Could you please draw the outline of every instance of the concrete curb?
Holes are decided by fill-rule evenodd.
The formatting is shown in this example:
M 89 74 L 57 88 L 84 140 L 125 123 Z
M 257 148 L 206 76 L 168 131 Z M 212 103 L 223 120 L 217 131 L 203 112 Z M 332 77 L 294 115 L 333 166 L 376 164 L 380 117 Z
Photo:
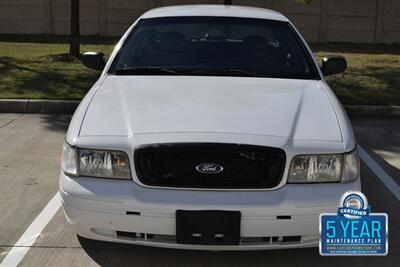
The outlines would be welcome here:
M 66 100 L 41 100 L 19 99 L 0 99 L 0 113 L 25 113 L 48 114 L 73 114 L 78 105 L 79 105 L 80 101 Z
M 73 113 L 81 101 L 67 100 L 41 100 L 19 99 L 0 99 L 0 113 L 27 113 L 50 114 L 73 114 Z M 364 105 L 346 105 L 345 108 L 350 117 L 385 117 L 400 116 L 400 106 L 386 106 Z
M 390 106 L 370 105 L 346 105 L 344 106 L 347 112 L 350 117 L 396 117 L 400 116 L 400 106 Z

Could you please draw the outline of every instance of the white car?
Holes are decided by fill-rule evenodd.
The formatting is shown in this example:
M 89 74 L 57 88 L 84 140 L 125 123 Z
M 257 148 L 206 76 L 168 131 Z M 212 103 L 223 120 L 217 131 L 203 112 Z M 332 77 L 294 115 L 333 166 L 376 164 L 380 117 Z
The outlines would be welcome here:
M 122 38 L 106 64 L 103 53 L 85 53 L 82 60 L 86 66 L 103 71 L 99 79 L 85 97 L 72 118 L 63 148 L 60 178 L 60 192 L 66 217 L 78 235 L 91 239 L 170 248 L 212 250 L 247 250 L 309 247 L 319 245 L 319 213 L 336 212 L 341 194 L 350 190 L 360 190 L 359 158 L 351 125 L 343 108 L 325 81 L 323 76 L 342 72 L 347 68 L 345 59 L 338 56 L 325 57 L 320 68 L 316 62 L 309 47 L 291 22 L 281 14 L 271 10 L 238 6 L 195 5 L 158 8 L 147 12 L 134 23 Z

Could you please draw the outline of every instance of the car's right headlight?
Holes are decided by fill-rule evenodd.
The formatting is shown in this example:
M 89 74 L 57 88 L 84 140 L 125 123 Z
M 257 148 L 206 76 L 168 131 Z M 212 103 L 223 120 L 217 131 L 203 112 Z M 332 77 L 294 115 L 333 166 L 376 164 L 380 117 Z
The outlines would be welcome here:
M 360 163 L 359 162 L 358 152 L 356 148 L 352 152 L 344 154 L 330 154 L 308 155 L 301 155 L 295 156 L 292 160 L 289 171 L 288 183 L 319 183 L 340 182 L 344 183 L 356 180 L 359 176 Z
M 65 142 L 63 146 L 61 161 L 61 167 L 64 173 L 71 176 L 78 176 L 113 179 L 131 179 L 129 159 L 126 153 L 121 151 L 115 151 L 91 149 L 85 149 L 73 147 Z
M 69 175 L 76 176 L 77 174 L 77 161 L 76 148 L 71 146 L 66 142 L 65 141 L 62 148 L 61 163 L 61 168 L 63 172 Z
M 121 151 L 96 150 L 94 149 L 84 149 L 78 148 L 79 174 L 81 176 L 101 178 L 118 179 L 131 179 L 129 160 L 127 154 Z

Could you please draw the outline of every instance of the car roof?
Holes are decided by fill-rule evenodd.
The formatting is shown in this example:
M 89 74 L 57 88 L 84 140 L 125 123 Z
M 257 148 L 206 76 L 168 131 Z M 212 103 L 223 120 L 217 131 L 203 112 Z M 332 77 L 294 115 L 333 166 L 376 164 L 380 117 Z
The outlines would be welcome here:
M 156 8 L 148 11 L 141 16 L 141 18 L 156 18 L 161 17 L 198 16 L 202 16 L 227 17 L 255 18 L 261 19 L 265 19 L 281 21 L 288 21 L 288 19 L 280 13 L 272 10 L 261 8 L 241 6 L 219 5 L 179 5 L 175 6 L 171 6 Z

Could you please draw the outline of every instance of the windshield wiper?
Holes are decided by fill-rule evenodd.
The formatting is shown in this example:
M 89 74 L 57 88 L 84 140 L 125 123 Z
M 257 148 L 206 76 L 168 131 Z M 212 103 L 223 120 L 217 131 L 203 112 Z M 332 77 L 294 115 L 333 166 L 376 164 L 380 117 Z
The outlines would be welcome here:
M 117 75 L 182 75 L 182 73 L 175 70 L 161 67 L 124 67 L 126 68 L 122 68 L 116 69 L 112 72 Z
M 200 75 L 223 76 L 234 76 L 257 77 L 266 77 L 263 75 L 252 72 L 240 69 L 209 69 L 191 70 L 187 70 L 183 72 L 172 69 L 161 67 L 123 67 L 125 68 L 114 69 L 113 73 L 117 75 Z
M 205 69 L 203 70 L 199 70 L 193 71 L 193 74 L 198 75 L 204 75 L 221 76 L 225 75 L 232 76 L 239 76 L 258 77 L 264 77 L 263 75 L 256 73 L 240 69 L 214 69 L 216 70 L 209 69 Z

